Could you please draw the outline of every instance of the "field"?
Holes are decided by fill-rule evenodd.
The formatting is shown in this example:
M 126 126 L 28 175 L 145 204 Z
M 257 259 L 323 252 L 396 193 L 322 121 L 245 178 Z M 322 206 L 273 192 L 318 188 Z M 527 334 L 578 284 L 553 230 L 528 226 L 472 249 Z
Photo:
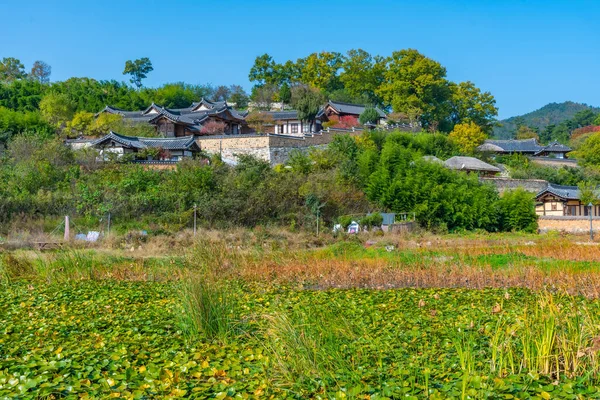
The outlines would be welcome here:
M 278 398 L 365 399 L 410 398 L 447 399 L 600 398 L 599 360 L 600 342 L 600 248 L 575 238 L 552 236 L 479 235 L 459 236 L 355 239 L 293 242 L 287 235 L 256 232 L 240 237 L 210 236 L 165 250 L 143 243 L 119 248 L 82 248 L 43 253 L 15 249 L 0 254 L 0 398 Z

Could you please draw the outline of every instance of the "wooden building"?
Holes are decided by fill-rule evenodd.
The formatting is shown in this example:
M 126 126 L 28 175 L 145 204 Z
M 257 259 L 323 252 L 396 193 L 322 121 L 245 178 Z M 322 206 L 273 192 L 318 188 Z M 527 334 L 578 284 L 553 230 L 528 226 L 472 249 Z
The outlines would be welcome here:
M 580 197 L 580 189 L 576 186 L 569 186 L 550 184 L 543 190 L 536 195 L 536 213 L 541 216 L 556 216 L 589 217 L 589 213 L 590 209 L 588 205 L 581 202 Z M 600 216 L 600 205 L 592 205 L 592 216 Z
M 90 145 L 100 151 L 100 158 L 105 160 L 111 157 L 120 157 L 131 154 L 136 159 L 150 161 L 179 161 L 185 158 L 191 158 L 201 151 L 193 135 L 183 137 L 171 138 L 153 138 L 125 136 L 114 132 L 111 132 L 105 136 L 91 142 Z M 155 151 L 147 151 L 147 149 L 155 149 Z M 151 152 L 156 155 L 150 156 Z
M 489 139 L 477 148 L 483 152 L 489 152 L 497 154 L 520 154 L 528 156 L 556 158 L 561 159 L 567 158 L 567 153 L 571 152 L 571 148 L 555 141 L 546 146 L 540 145 L 536 138 L 531 139 L 515 140 L 495 140 Z
M 329 100 L 323 107 L 317 116 L 320 122 L 334 121 L 338 123 L 332 127 L 339 127 L 348 128 L 360 125 L 359 121 L 359 117 L 365 110 L 368 106 L 364 105 L 340 102 L 336 102 Z M 375 110 L 379 113 L 379 118 L 376 125 L 381 125 L 385 124 L 386 118 L 386 114 L 379 108 L 375 107 Z
M 221 134 L 240 134 L 248 131 L 245 119 L 246 114 L 236 110 L 224 102 L 213 102 L 203 99 L 199 102 L 194 102 L 187 108 L 169 109 L 153 103 L 143 111 L 125 111 L 108 105 L 100 112 L 121 115 L 126 122 L 133 123 L 147 123 L 155 126 L 157 131 L 164 137 L 182 137 L 192 135 Z M 209 122 L 217 122 L 223 125 L 222 132 L 207 131 L 206 127 Z

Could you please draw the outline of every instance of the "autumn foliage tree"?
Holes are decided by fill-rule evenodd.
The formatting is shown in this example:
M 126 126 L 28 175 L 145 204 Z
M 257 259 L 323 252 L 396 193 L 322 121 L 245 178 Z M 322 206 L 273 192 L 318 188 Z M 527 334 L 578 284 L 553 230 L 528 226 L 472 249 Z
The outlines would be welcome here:
M 266 127 L 273 124 L 274 122 L 273 116 L 267 112 L 261 111 L 251 113 L 246 117 L 246 121 L 253 130 L 258 133 L 265 133 Z
M 227 126 L 224 122 L 216 121 L 212 120 L 207 122 L 203 125 L 201 130 L 200 133 L 208 135 L 224 134 Z
M 457 124 L 449 135 L 450 140 L 457 144 L 463 153 L 472 153 L 476 147 L 482 144 L 486 138 L 485 134 L 479 126 L 473 122 L 467 122 L 465 123 Z

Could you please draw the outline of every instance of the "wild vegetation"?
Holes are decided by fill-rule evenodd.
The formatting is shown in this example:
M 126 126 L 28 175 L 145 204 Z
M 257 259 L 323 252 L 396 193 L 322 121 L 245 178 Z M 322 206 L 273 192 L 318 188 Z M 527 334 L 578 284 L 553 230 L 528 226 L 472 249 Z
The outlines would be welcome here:
M 297 229 L 313 230 L 318 220 L 321 226 L 332 227 L 339 217 L 346 215 L 364 215 L 375 211 L 412 212 L 421 226 L 440 231 L 451 231 L 480 229 L 490 231 L 535 230 L 536 220 L 532 196 L 521 196 L 522 204 L 517 209 L 505 200 L 501 201 L 494 187 L 479 182 L 477 176 L 452 171 L 437 163 L 424 160 L 422 155 L 433 155 L 444 159 L 458 152 L 456 145 L 443 134 L 385 133 L 374 131 L 355 138 L 345 135 L 336 136 L 327 149 L 316 149 L 307 154 L 299 152 L 292 154 L 287 166 L 271 168 L 268 163 L 249 157 L 242 157 L 236 166 L 225 165 L 217 158 L 181 162 L 175 170 L 148 170 L 140 166 L 116 162 L 99 163 L 93 151 L 72 151 L 57 140 L 23 135 L 11 141 L 0 167 L 0 182 L 3 188 L 0 204 L 1 231 L 5 234 L 39 219 L 47 221 L 53 230 L 64 215 L 71 215 L 79 228 L 97 230 L 110 212 L 114 228 L 148 230 L 153 233 L 178 231 L 191 225 L 193 209 L 196 204 L 198 223 L 202 226 L 230 227 L 235 226 L 277 225 Z M 314 204 L 323 204 L 316 216 Z M 518 210 L 519 218 L 508 217 Z
M 578 244 L 577 239 L 520 235 L 429 236 L 387 237 L 367 249 L 360 238 L 340 240 L 326 247 L 308 251 L 288 233 L 260 230 L 228 233 L 199 231 L 203 239 L 168 247 L 167 253 L 147 242 L 134 252 L 105 249 L 66 249 L 55 253 L 7 252 L 0 254 L 1 353 L 0 366 L 0 397 L 102 397 L 323 398 L 583 398 L 598 397 L 598 286 L 598 247 Z

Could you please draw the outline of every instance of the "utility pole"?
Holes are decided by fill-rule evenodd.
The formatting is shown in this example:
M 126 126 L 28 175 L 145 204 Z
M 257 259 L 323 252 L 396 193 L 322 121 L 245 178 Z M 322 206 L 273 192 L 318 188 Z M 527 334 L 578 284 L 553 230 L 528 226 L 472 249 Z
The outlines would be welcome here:
M 64 237 L 64 241 L 68 242 L 70 239 L 70 225 L 69 216 L 65 216 L 65 226 Z
M 194 204 L 194 216 L 193 229 L 193 233 L 194 237 L 196 236 L 197 228 L 197 204 Z

